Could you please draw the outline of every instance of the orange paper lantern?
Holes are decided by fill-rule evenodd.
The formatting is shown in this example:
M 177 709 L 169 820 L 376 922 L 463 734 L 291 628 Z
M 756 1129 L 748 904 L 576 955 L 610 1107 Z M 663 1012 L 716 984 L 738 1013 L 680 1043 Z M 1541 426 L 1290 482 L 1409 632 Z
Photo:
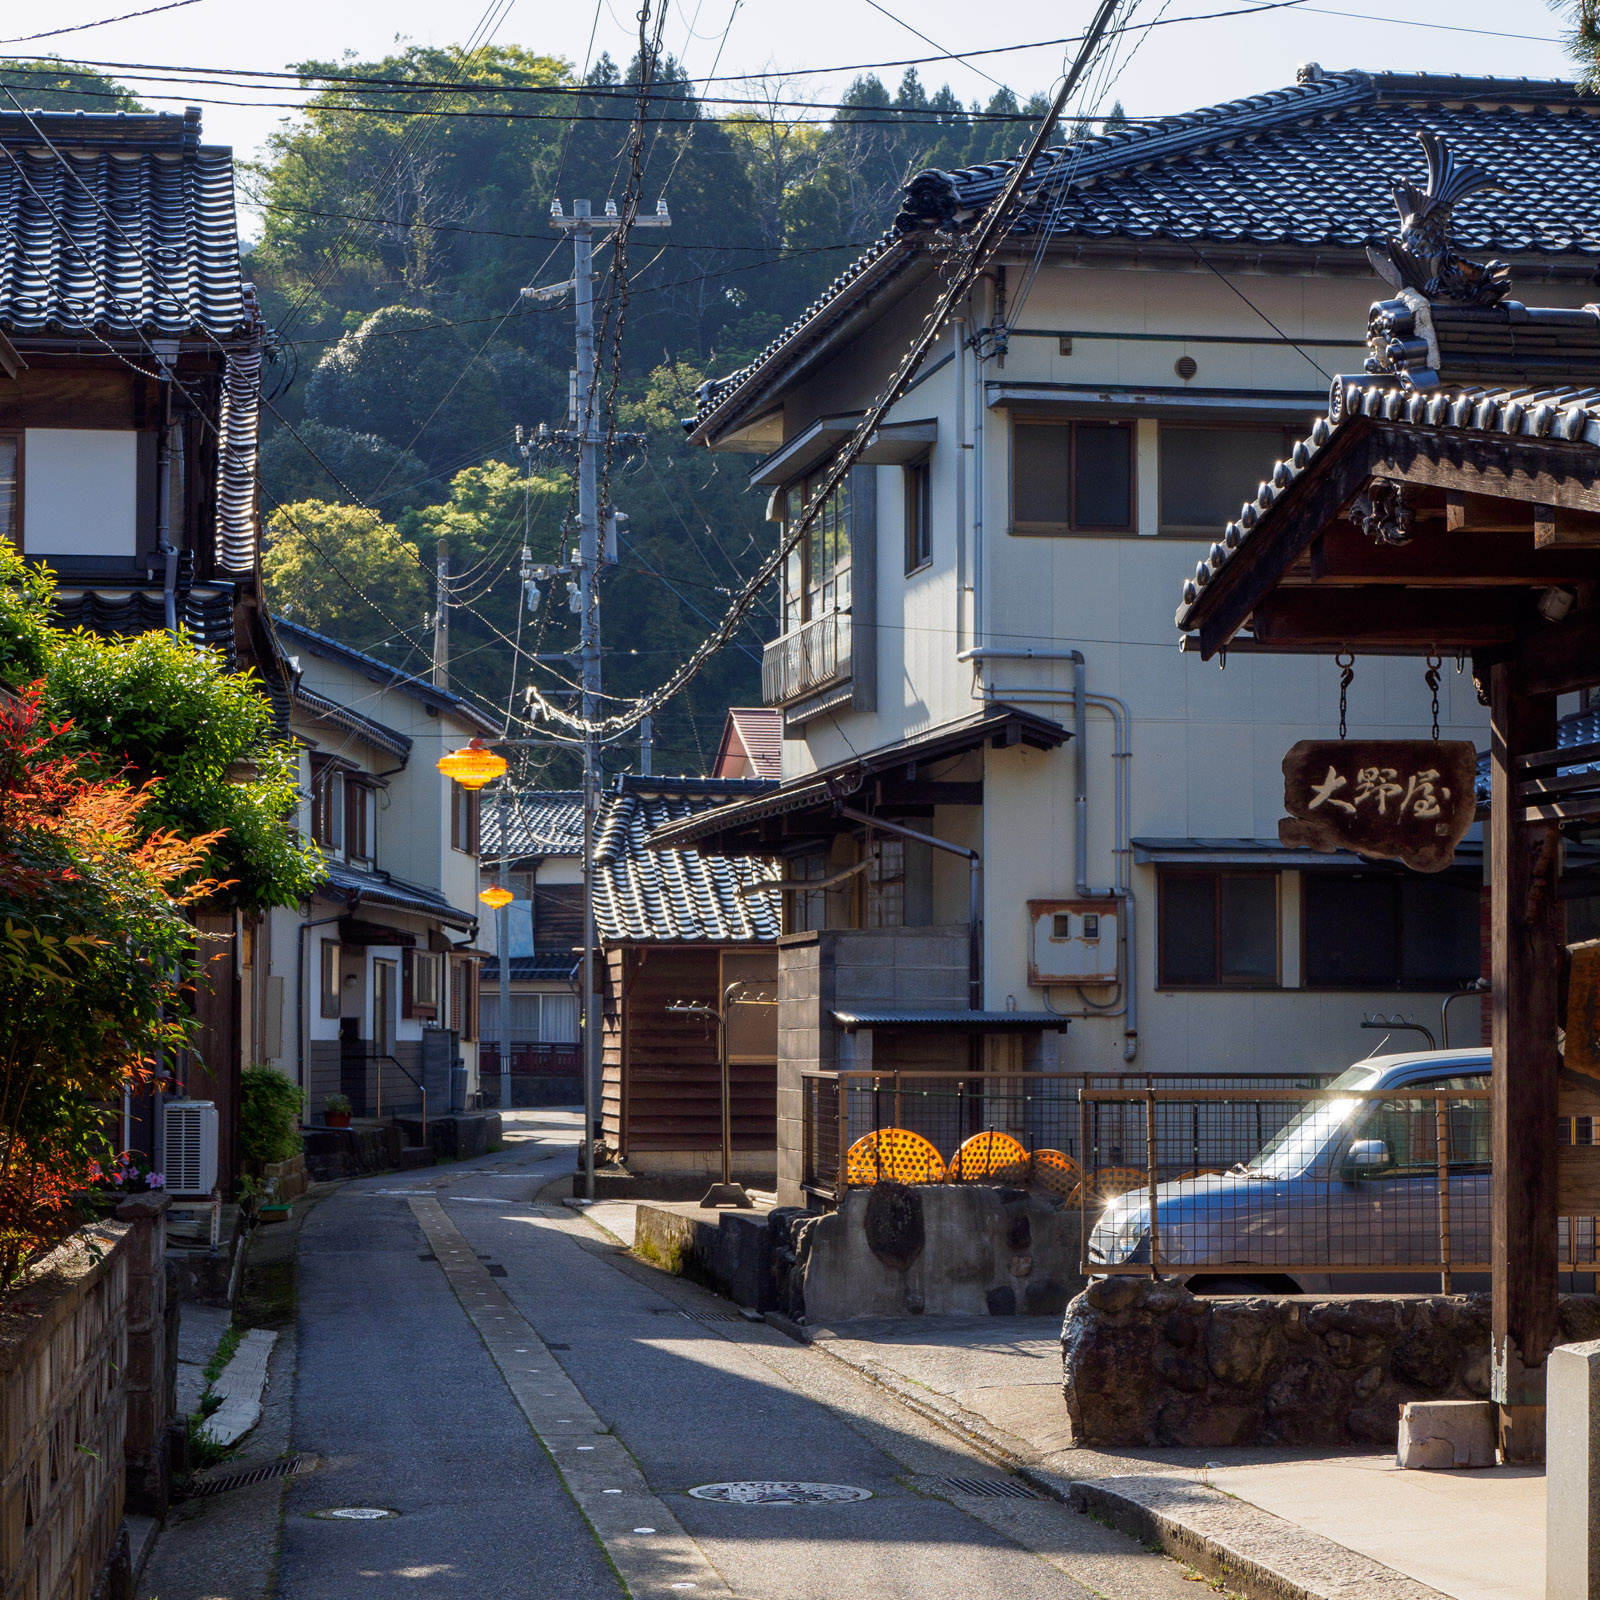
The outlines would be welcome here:
M 497 910 L 511 903 L 514 898 L 512 891 L 500 885 L 493 885 L 479 892 L 479 900 L 493 909 Z
M 465 748 L 447 754 L 437 762 L 438 771 L 468 790 L 478 790 L 505 773 L 508 765 L 504 758 L 484 747 L 481 737 L 474 737 Z

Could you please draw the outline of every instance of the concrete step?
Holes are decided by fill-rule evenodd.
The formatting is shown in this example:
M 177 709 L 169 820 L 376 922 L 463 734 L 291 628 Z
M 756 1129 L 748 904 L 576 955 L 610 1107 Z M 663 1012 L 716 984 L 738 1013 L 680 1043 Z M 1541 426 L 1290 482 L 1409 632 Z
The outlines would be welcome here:
M 436 1164 L 436 1158 L 431 1148 L 417 1146 L 413 1147 L 403 1147 L 400 1152 L 399 1170 L 410 1170 L 419 1168 L 430 1167 Z

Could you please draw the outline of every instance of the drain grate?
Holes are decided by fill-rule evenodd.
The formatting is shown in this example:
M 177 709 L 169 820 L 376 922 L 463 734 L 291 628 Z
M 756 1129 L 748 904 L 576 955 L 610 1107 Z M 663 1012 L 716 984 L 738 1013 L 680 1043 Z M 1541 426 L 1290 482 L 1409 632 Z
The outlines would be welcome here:
M 554 1351 L 570 1351 L 571 1347 L 570 1343 L 557 1343 L 546 1341 L 546 1349 Z
M 211 1479 L 191 1485 L 184 1497 L 189 1499 L 207 1497 L 251 1486 L 274 1479 L 293 1476 L 309 1471 L 314 1467 L 316 1458 L 308 1455 L 301 1455 L 273 1462 L 244 1473 Z
M 944 1486 L 962 1494 L 975 1497 L 1039 1500 L 1043 1497 L 1037 1492 L 1018 1480 L 1010 1478 L 978 1478 L 955 1476 L 948 1476 L 937 1480 Z
M 488 1275 L 494 1278 L 505 1278 L 507 1275 L 507 1268 L 502 1264 L 495 1263 L 487 1266 L 486 1269 Z
M 681 1316 L 689 1320 L 705 1324 L 737 1322 L 743 1320 L 739 1313 L 708 1310 L 687 1310 L 670 1307 L 666 1308 L 654 1308 L 651 1314 L 659 1316 Z

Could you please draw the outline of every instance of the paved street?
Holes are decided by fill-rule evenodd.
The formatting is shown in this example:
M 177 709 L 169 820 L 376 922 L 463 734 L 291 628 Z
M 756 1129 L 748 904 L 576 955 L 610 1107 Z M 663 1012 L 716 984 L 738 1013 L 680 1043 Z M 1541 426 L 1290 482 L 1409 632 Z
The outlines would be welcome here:
M 730 1594 L 749 1600 L 827 1600 L 846 1595 L 967 1598 L 976 1587 L 1012 1598 L 1193 1595 L 1177 1567 L 1051 1500 L 994 1496 L 1005 1476 L 951 1433 L 926 1422 L 840 1362 L 739 1317 L 727 1303 L 632 1260 L 615 1241 L 565 1207 L 533 1204 L 536 1193 L 572 1163 L 570 1116 L 522 1114 L 510 1132 L 532 1134 L 498 1155 L 453 1167 L 350 1183 L 314 1208 L 301 1237 L 298 1365 L 292 1447 L 322 1457 L 323 1468 L 290 1484 L 278 1576 L 280 1600 L 345 1600 L 354 1595 L 500 1596 Z M 695 1485 L 757 1479 L 805 1480 L 865 1489 L 870 1499 L 808 1506 L 716 1503 L 689 1496 Z M 316 1513 L 353 1506 L 396 1513 L 373 1520 L 329 1520 Z M 988 1495 L 949 1485 L 950 1477 L 976 1480 Z

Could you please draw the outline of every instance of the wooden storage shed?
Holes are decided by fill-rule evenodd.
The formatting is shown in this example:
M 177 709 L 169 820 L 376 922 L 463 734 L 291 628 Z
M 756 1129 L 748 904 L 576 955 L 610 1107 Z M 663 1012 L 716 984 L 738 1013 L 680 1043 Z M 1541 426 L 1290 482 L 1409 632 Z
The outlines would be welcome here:
M 770 862 L 648 849 L 647 838 L 659 826 L 774 787 L 765 781 L 623 776 L 604 798 L 596 842 L 595 917 L 603 955 L 602 1121 L 604 1137 L 631 1173 L 668 1191 L 681 1183 L 687 1191 L 720 1172 L 721 1108 L 717 1027 L 710 1018 L 671 1010 L 679 1002 L 714 1007 L 737 984 L 727 1023 L 735 1174 L 757 1186 L 770 1187 L 776 1170 L 776 1081 L 777 1025 L 776 996 L 779 895 L 758 888 L 778 872 Z

